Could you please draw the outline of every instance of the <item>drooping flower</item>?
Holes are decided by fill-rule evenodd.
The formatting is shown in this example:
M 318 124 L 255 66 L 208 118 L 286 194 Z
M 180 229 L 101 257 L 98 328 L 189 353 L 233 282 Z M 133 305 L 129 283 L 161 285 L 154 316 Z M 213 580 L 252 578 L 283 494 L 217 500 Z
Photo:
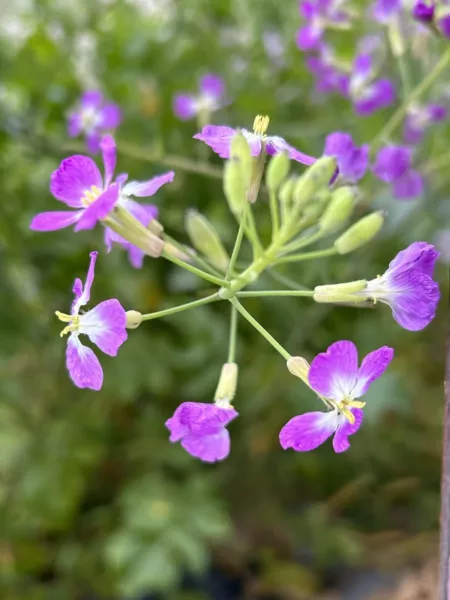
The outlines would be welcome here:
M 127 339 L 126 324 L 126 312 L 117 299 L 112 299 L 101 302 L 89 311 L 80 313 L 80 309 L 89 302 L 91 288 L 94 278 L 94 274 L 97 252 L 91 252 L 91 258 L 85 285 L 77 278 L 74 283 L 73 289 L 74 297 L 70 314 L 66 314 L 56 311 L 57 317 L 68 325 L 61 331 L 61 336 L 69 334 L 66 353 L 66 365 L 70 376 L 75 385 L 80 388 L 89 388 L 97 391 L 101 389 L 103 382 L 103 371 L 99 361 L 92 349 L 83 345 L 79 339 L 80 334 L 84 334 L 103 352 L 111 356 L 116 356 L 119 348 Z
M 308 51 L 315 50 L 319 47 L 326 28 L 330 26 L 334 28 L 347 29 L 350 27 L 350 20 L 349 16 L 342 8 L 343 3 L 342 0 L 302 0 L 299 6 L 300 14 L 307 24 L 298 30 L 296 39 L 298 48 L 303 51 Z
M 366 45 L 364 41 L 361 45 L 362 50 L 355 58 L 353 65 L 353 70 L 349 81 L 348 94 L 352 101 L 356 112 L 361 115 L 369 115 L 383 108 L 390 106 L 395 101 L 396 95 L 395 87 L 391 80 L 386 78 L 377 79 L 378 69 L 375 63 L 374 52 L 371 48 L 367 49 L 364 46 Z
M 199 92 L 195 94 L 180 93 L 174 96 L 173 109 L 176 116 L 182 120 L 189 120 L 202 113 L 209 115 L 213 112 L 217 111 L 225 102 L 225 85 L 223 80 L 218 76 L 214 74 L 207 74 L 200 79 Z
M 194 138 L 202 141 L 212 148 L 214 152 L 223 158 L 230 158 L 231 139 L 239 132 L 245 137 L 250 147 L 252 156 L 258 156 L 261 152 L 263 148 L 268 155 L 272 155 L 282 152 L 286 152 L 291 159 L 306 165 L 312 165 L 316 159 L 308 155 L 302 153 L 287 143 L 283 138 L 276 136 L 267 136 L 266 133 L 269 122 L 269 117 L 263 117 L 259 115 L 254 119 L 253 132 L 250 132 L 244 129 L 236 129 L 226 126 L 207 125 L 203 127 L 202 131 L 194 136 Z
M 333 445 L 335 452 L 339 453 L 347 450 L 350 446 L 348 438 L 360 428 L 363 418 L 363 408 L 366 403 L 356 400 L 366 393 L 373 382 L 382 375 L 393 358 L 394 352 L 392 348 L 385 346 L 368 354 L 358 369 L 358 355 L 356 347 L 352 342 L 343 340 L 332 344 L 327 350 L 314 358 L 309 368 L 308 381 L 311 388 L 330 402 L 335 408 L 328 412 L 312 412 L 294 417 L 280 430 L 279 439 L 283 449 L 291 448 L 297 451 L 309 451 L 318 447 L 334 434 Z
M 183 402 L 176 410 L 173 416 L 164 423 L 170 432 L 170 442 L 181 442 L 182 447 L 193 456 L 210 463 L 225 459 L 230 451 L 230 438 L 227 426 L 239 413 L 230 405 L 226 406 L 225 402 L 211 404 L 205 403 Z
M 446 119 L 448 115 L 448 111 L 446 107 L 440 104 L 429 104 L 429 105 L 421 107 L 417 106 L 410 107 L 406 115 L 403 132 L 403 137 L 406 144 L 417 144 L 421 142 L 424 136 L 426 129 L 431 125 L 435 123 L 441 122 Z
M 358 147 L 354 145 L 353 140 L 350 134 L 340 132 L 336 132 L 327 136 L 325 144 L 324 155 L 334 156 L 337 160 L 339 175 L 349 183 L 355 183 L 361 179 L 367 171 L 369 160 L 369 146 L 365 145 Z
M 98 221 L 105 218 L 110 212 L 118 200 L 119 192 L 119 184 L 112 181 L 116 161 L 115 142 L 111 136 L 105 136 L 101 144 L 105 173 L 104 180 L 97 166 L 91 158 L 83 155 L 74 155 L 62 161 L 58 169 L 54 171 L 51 177 L 50 191 L 55 198 L 75 210 L 69 211 L 55 211 L 40 213 L 34 217 L 30 225 L 31 229 L 37 231 L 52 231 L 75 225 L 74 230 L 92 229 Z
M 90 90 L 85 92 L 81 97 L 78 108 L 70 113 L 68 119 L 68 133 L 70 137 L 78 137 L 82 132 L 85 136 L 89 152 L 96 153 L 99 151 L 101 138 L 106 132 L 115 130 L 119 126 L 122 119 L 121 111 L 118 105 L 113 103 L 105 103 L 101 91 Z
M 412 161 L 413 157 L 411 149 L 403 146 L 388 146 L 380 150 L 376 158 L 375 163 L 372 168 L 373 173 L 384 182 L 392 184 L 393 195 L 397 198 L 406 200 L 414 198 L 423 192 L 423 179 L 419 172 L 412 168 Z

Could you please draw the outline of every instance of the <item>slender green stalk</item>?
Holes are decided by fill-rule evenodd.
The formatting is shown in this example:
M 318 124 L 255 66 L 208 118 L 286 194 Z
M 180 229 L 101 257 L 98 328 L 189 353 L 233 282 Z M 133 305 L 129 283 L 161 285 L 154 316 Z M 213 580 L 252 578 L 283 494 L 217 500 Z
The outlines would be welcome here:
M 236 239 L 230 260 L 227 272 L 225 279 L 229 281 L 232 275 L 239 253 L 245 230 L 247 215 L 251 206 L 247 203 L 242 213 L 238 231 Z
M 236 298 L 231 298 L 230 302 L 253 327 L 258 330 L 261 335 L 282 355 L 285 360 L 288 360 L 291 356 L 275 339 L 241 304 Z
M 253 251 L 254 259 L 256 259 L 263 253 L 263 249 L 256 226 L 252 209 L 251 205 L 249 203 L 248 215 L 246 219 L 246 235 L 250 242 L 252 246 Z
M 210 282 L 222 287 L 229 287 L 229 282 L 224 279 L 216 277 L 197 268 L 182 260 L 175 257 L 170 254 L 165 250 L 163 250 L 161 255 L 168 260 L 173 263 Z
M 270 189 L 270 194 L 269 199 L 271 216 L 272 224 L 272 241 L 274 241 L 277 236 L 280 229 L 280 209 L 277 194 Z
M 228 355 L 227 362 L 230 363 L 235 362 L 236 353 L 237 333 L 238 313 L 236 308 L 232 305 L 231 310 L 230 330 L 229 339 Z
M 337 254 L 337 250 L 333 247 L 323 250 L 316 251 L 310 252 L 297 254 L 289 256 L 282 257 L 277 259 L 275 263 L 276 264 L 286 263 L 291 262 L 297 262 L 306 260 L 310 260 L 330 256 Z
M 220 300 L 217 293 L 211 295 L 201 299 L 188 303 L 171 308 L 156 312 L 142 315 L 142 320 L 145 321 L 167 316 L 181 312 L 200 306 L 214 302 Z
M 401 122 L 410 105 L 414 103 L 431 85 L 440 74 L 448 65 L 450 61 L 450 49 L 448 49 L 442 56 L 433 69 L 409 95 L 407 99 L 399 108 L 374 139 L 371 144 L 371 153 L 374 154 L 379 147 L 393 132 Z
M 201 268 L 205 271 L 211 274 L 220 278 L 222 277 L 222 273 L 215 268 L 199 256 L 190 248 L 184 246 L 173 238 L 165 233 L 163 233 L 162 239 L 170 243 L 181 252 L 189 256 L 191 260 L 197 264 Z
M 283 253 L 292 252 L 298 250 L 311 244 L 319 240 L 323 235 L 323 231 L 317 231 L 312 234 L 297 241 L 294 241 L 284 246 L 282 251 Z
M 314 291 L 304 290 L 299 291 L 293 290 L 270 290 L 268 291 L 248 291 L 240 292 L 236 293 L 236 297 L 312 297 L 315 293 Z

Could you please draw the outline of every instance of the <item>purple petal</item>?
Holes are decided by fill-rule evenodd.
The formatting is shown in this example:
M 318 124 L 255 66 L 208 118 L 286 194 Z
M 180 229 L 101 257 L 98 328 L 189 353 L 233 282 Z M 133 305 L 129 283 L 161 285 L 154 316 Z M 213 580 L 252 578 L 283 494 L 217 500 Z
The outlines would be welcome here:
M 77 278 L 74 283 L 73 290 L 74 296 L 74 301 L 72 305 L 72 314 L 78 314 L 80 307 L 85 305 L 89 302 L 91 289 L 95 275 L 95 266 L 98 254 L 98 252 L 94 251 L 90 253 L 90 262 L 86 278 L 85 286 L 82 284 L 81 280 Z
M 305 0 L 299 3 L 299 8 L 300 14 L 304 19 L 308 21 L 310 20 L 319 13 L 320 8 L 316 0 Z
M 136 246 L 129 244 L 128 249 L 128 255 L 130 263 L 134 268 L 138 269 L 142 268 L 145 254 L 141 249 Z
M 308 378 L 310 384 L 313 389 L 320 394 L 329 398 L 339 401 L 344 399 L 350 395 L 356 383 L 358 370 L 358 356 L 356 347 L 352 342 L 343 340 L 336 342 L 328 347 L 327 351 L 316 356 L 311 363 Z
M 123 194 L 128 196 L 145 197 L 152 196 L 165 184 L 173 181 L 175 173 L 171 171 L 155 177 L 149 180 L 141 182 L 137 181 L 133 181 L 125 185 L 122 190 Z
M 82 129 L 82 123 L 81 116 L 79 112 L 74 112 L 69 115 L 68 120 L 68 133 L 69 137 L 76 137 L 81 133 Z
M 105 105 L 101 110 L 99 114 L 99 127 L 108 130 L 116 129 L 120 125 L 122 118 L 122 114 L 120 108 L 117 104 L 110 103 Z
M 323 443 L 335 432 L 338 425 L 338 416 L 335 410 L 327 413 L 321 412 L 311 412 L 292 418 L 281 430 L 279 436 L 280 443 L 283 449 L 293 448 L 296 451 L 309 451 L 315 449 Z
M 68 340 L 66 354 L 66 365 L 70 376 L 75 385 L 80 388 L 89 388 L 97 391 L 101 389 L 103 382 L 103 371 L 97 357 L 91 349 L 82 345 L 77 336 L 72 334 Z
M 423 138 L 426 125 L 420 119 L 416 119 L 414 115 L 410 114 L 405 119 L 403 130 L 403 138 L 406 144 L 419 144 Z
M 101 137 L 100 133 L 96 130 L 93 131 L 86 135 L 86 141 L 89 153 L 96 154 L 99 152 L 100 147 Z
M 30 224 L 30 229 L 36 231 L 55 231 L 69 226 L 77 222 L 82 217 L 84 210 L 79 211 L 62 211 L 64 212 L 54 211 L 40 213 L 33 218 Z
M 230 158 L 230 146 L 232 138 L 236 135 L 237 131 L 227 126 L 206 125 L 201 132 L 193 136 L 193 138 L 203 141 L 213 149 L 213 151 L 223 158 Z
M 109 185 L 112 179 L 116 165 L 117 156 L 116 149 L 116 144 L 114 139 L 111 135 L 107 135 L 102 138 L 100 143 L 100 147 L 102 154 L 104 164 L 105 174 L 105 181 L 104 186 L 106 189 Z
M 268 136 L 266 143 L 266 150 L 267 154 L 272 155 L 281 152 L 287 152 L 289 158 L 298 162 L 305 165 L 311 165 L 316 162 L 316 158 L 302 153 L 287 143 L 283 138 L 276 136 Z
M 117 184 L 113 184 L 94 201 L 89 207 L 85 209 L 81 217 L 75 227 L 75 231 L 78 231 L 87 229 L 91 229 L 96 226 L 97 221 L 105 218 L 110 213 L 118 199 L 119 193 L 119 187 Z
M 421 174 L 415 170 L 411 169 L 401 177 L 393 182 L 393 193 L 396 198 L 402 200 L 407 200 L 415 198 L 423 193 L 424 186 Z
M 87 191 L 94 186 L 102 190 L 103 184 L 101 174 L 94 161 L 89 157 L 82 155 L 74 155 L 62 161 L 58 169 L 53 172 L 51 176 L 50 190 L 52 194 L 56 199 L 61 201 L 73 208 L 79 208 L 83 207 L 81 199 Z
M 383 181 L 390 183 L 401 177 L 410 169 L 412 158 L 412 151 L 408 148 L 400 146 L 389 146 L 380 150 L 376 158 L 375 164 L 372 169 L 376 176 Z
M 299 29 L 296 36 L 296 43 L 298 48 L 303 51 L 309 51 L 317 49 L 320 44 L 321 39 L 323 35 L 323 27 L 318 26 L 315 24 L 305 26 Z
M 100 91 L 94 90 L 90 90 L 83 93 L 81 97 L 81 105 L 83 109 L 95 109 L 99 108 L 103 101 L 103 95 Z
M 396 96 L 395 88 L 392 82 L 388 79 L 381 79 L 368 86 L 370 87 L 365 88 L 363 97 L 355 100 L 354 104 L 356 112 L 363 115 L 368 115 L 378 110 L 389 106 L 394 103 Z
M 439 20 L 438 25 L 442 32 L 445 37 L 450 38 L 450 16 L 447 16 Z
M 399 252 L 394 259 L 390 262 L 388 270 L 386 274 L 389 278 L 396 275 L 391 273 L 394 270 L 415 268 L 415 270 L 419 270 L 431 277 L 433 274 L 436 260 L 439 256 L 439 253 L 433 245 L 421 241 L 412 243 L 405 249 Z
M 358 80 L 365 80 L 371 76 L 373 69 L 373 59 L 370 53 L 364 52 L 357 55 L 354 61 L 353 66 L 353 74 Z
M 363 410 L 355 408 L 351 409 L 356 421 L 352 424 L 343 416 L 338 417 L 340 422 L 333 440 L 333 447 L 336 453 L 340 453 L 345 451 L 351 446 L 348 440 L 348 436 L 352 435 L 358 431 L 362 423 L 363 417 Z
M 430 104 L 427 108 L 429 119 L 433 122 L 440 122 L 446 119 L 448 115 L 448 110 L 446 106 L 439 104 Z
M 226 426 L 232 420 L 239 415 L 234 408 L 227 409 L 218 407 L 214 404 L 207 403 L 185 402 L 178 407 L 176 413 L 181 424 L 187 425 L 192 433 L 200 435 L 208 435 L 217 433 L 222 428 Z
M 428 325 L 434 318 L 440 295 L 438 284 L 432 280 L 429 276 L 420 270 L 412 269 L 405 271 L 396 273 L 390 280 L 389 286 L 394 293 L 388 295 L 383 299 L 391 306 L 394 318 L 403 328 L 412 331 L 417 331 L 422 329 Z
M 230 449 L 230 438 L 229 433 L 226 429 L 222 429 L 221 431 L 213 435 L 198 435 L 191 433 L 183 437 L 181 444 L 184 449 L 193 456 L 200 459 L 205 462 L 211 463 L 225 459 L 229 455 Z
M 197 114 L 196 101 L 195 96 L 188 94 L 178 94 L 174 97 L 173 106 L 173 110 L 175 114 L 179 119 L 184 120 L 188 120 L 193 118 Z
M 401 9 L 401 0 L 377 0 L 373 12 L 375 19 L 381 23 L 385 23 L 389 22 L 392 18 L 396 16 Z
M 219 76 L 212 74 L 207 74 L 201 78 L 200 83 L 200 92 L 204 95 L 216 100 L 219 100 L 223 95 L 225 91 L 225 86 L 223 80 Z
M 422 0 L 418 0 L 415 5 L 413 9 L 413 17 L 417 20 L 424 23 L 431 23 L 434 18 L 434 14 L 435 6 L 428 3 Z
M 360 148 L 354 147 L 352 137 L 348 134 L 336 132 L 327 136 L 325 146 L 324 154 L 337 157 L 339 172 L 343 178 L 350 182 L 354 183 L 363 177 L 367 169 L 369 161 L 369 146 L 365 145 Z
M 105 353 L 111 356 L 116 356 L 119 348 L 127 339 L 126 324 L 126 312 L 117 299 L 111 299 L 102 302 L 89 311 L 80 316 L 80 332 L 88 335 L 89 339 L 95 344 Z
M 335 132 L 327 136 L 325 144 L 324 154 L 330 156 L 339 156 L 347 154 L 353 150 L 354 146 L 351 134 L 340 132 Z
M 372 382 L 381 376 L 387 368 L 394 356 L 394 350 L 386 345 L 368 354 L 364 359 L 358 371 L 357 378 L 357 382 L 352 394 L 352 398 L 358 398 L 364 395 L 368 390 Z

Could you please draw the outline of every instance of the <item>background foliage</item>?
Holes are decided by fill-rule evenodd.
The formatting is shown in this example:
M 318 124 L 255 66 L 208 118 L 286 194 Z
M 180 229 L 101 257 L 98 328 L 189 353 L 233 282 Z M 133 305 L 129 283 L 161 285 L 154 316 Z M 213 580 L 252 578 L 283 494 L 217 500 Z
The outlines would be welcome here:
M 0 34 L 0 177 L 2 196 L 0 207 L 0 384 L 0 586 L 4 600 L 115 598 L 168 598 L 172 600 L 301 599 L 340 589 L 346 598 L 368 598 L 368 585 L 434 555 L 438 527 L 445 305 L 429 328 L 417 334 L 400 329 L 387 309 L 361 310 L 315 305 L 305 299 L 248 299 L 245 306 L 294 354 L 310 358 L 338 339 L 354 339 L 362 355 L 386 343 L 396 348 L 396 360 L 367 397 L 367 421 L 345 455 L 335 455 L 329 445 L 304 455 L 280 450 L 277 431 L 290 417 L 315 405 L 313 395 L 288 373 L 282 359 L 245 323 L 241 321 L 238 352 L 241 376 L 236 404 L 241 416 L 231 425 L 232 453 L 226 463 L 204 466 L 169 442 L 164 422 L 182 400 L 210 401 L 226 354 L 229 312 L 225 302 L 143 325 L 127 342 L 116 359 L 102 357 L 106 382 L 100 393 L 75 389 L 67 377 L 55 310 L 67 311 L 72 280 L 86 272 L 89 251 L 102 246 L 102 232 L 35 234 L 27 229 L 35 213 L 55 207 L 48 190 L 49 174 L 71 150 L 64 126 L 67 112 L 85 88 L 98 87 L 122 106 L 125 117 L 118 134 L 119 170 L 143 180 L 169 167 L 130 157 L 134 148 L 145 155 L 179 155 L 220 166 L 220 160 L 192 138 L 196 123 L 178 123 L 170 105 L 175 91 L 196 89 L 199 75 L 214 71 L 225 78 L 232 103 L 215 116 L 215 122 L 250 127 L 256 112 L 271 115 L 271 130 L 311 155 L 321 155 L 326 134 L 336 130 L 350 131 L 358 143 L 369 142 L 388 118 L 389 109 L 368 118 L 356 118 L 349 103 L 342 98 L 317 96 L 294 41 L 299 19 L 296 1 L 254 0 L 108 0 L 103 2 L 47 0 L 12 3 L 2 0 Z M 365 202 L 389 208 L 388 224 L 374 243 L 351 255 L 280 268 L 277 273 L 308 286 L 378 275 L 397 252 L 416 239 L 432 241 L 436 231 L 449 223 L 446 172 L 435 169 L 428 178 L 426 195 L 418 201 L 399 203 L 369 175 L 364 184 Z M 147 259 L 141 272 L 131 269 L 124 252 L 99 255 L 93 302 L 117 296 L 125 307 L 149 312 L 194 299 L 206 286 L 162 260 Z M 195 206 L 211 219 L 231 246 L 237 228 L 226 207 L 220 181 L 176 168 L 176 180 L 156 196 L 167 231 L 187 242 L 183 228 L 184 210 Z M 448 125 L 434 129 L 421 149 L 419 165 L 432 165 L 447 148 Z M 351 56 L 360 30 L 334 35 L 342 53 Z M 419 84 L 425 66 L 411 57 L 409 63 L 412 80 Z M 261 228 L 268 227 L 268 207 L 263 200 L 256 208 Z M 399 81 L 397 65 L 391 57 L 386 69 Z M 262 289 L 278 284 L 266 275 L 258 284 Z M 441 264 L 439 278 L 446 283 L 446 269 Z M 430 48 L 438 58 L 440 43 Z

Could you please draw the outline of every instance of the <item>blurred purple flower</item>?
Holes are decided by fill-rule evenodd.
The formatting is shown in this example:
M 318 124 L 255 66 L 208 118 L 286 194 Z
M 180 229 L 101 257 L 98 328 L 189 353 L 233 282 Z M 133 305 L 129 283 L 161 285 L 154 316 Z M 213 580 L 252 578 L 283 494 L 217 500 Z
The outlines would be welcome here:
M 447 0 L 442 0 L 438 3 L 432 0 L 425 1 L 423 0 L 417 0 L 412 13 L 415 19 L 425 24 L 429 24 L 434 23 L 436 27 L 440 30 L 445 37 L 450 38 L 450 2 Z
M 373 382 L 382 375 L 393 358 L 394 352 L 392 348 L 385 346 L 367 355 L 358 369 L 358 355 L 356 347 L 352 342 L 343 340 L 332 344 L 327 350 L 314 358 L 309 368 L 308 379 L 311 388 L 319 394 L 331 401 L 336 408 L 329 412 L 312 412 L 294 417 L 280 430 L 279 439 L 283 449 L 293 448 L 296 452 L 310 451 L 318 447 L 334 434 L 333 447 L 336 453 L 346 451 L 350 446 L 348 436 L 355 434 L 362 424 L 364 402 L 356 400 L 365 394 Z
M 435 7 L 433 0 L 428 1 L 421 0 L 417 0 L 414 5 L 412 14 L 415 19 L 425 24 L 432 23 L 434 19 Z
M 404 122 L 403 137 L 406 144 L 416 144 L 421 142 L 428 127 L 434 123 L 441 122 L 446 119 L 448 115 L 448 111 L 446 107 L 440 104 L 431 104 L 421 107 L 411 107 L 408 111 Z
M 388 23 L 397 16 L 400 12 L 402 8 L 402 4 L 403 0 L 376 0 L 376 1 L 373 7 L 372 13 L 375 19 L 379 22 L 384 24 Z
M 94 272 L 97 252 L 91 252 L 91 258 L 85 285 L 77 278 L 74 283 L 73 289 L 74 297 L 70 315 L 56 311 L 57 317 L 68 325 L 61 331 L 61 336 L 70 333 L 67 344 L 66 357 L 66 363 L 69 374 L 75 385 L 80 388 L 89 388 L 97 391 L 101 389 L 103 382 L 103 371 L 99 361 L 92 349 L 85 346 L 79 341 L 79 334 L 85 334 L 103 352 L 111 356 L 116 356 L 119 348 L 127 339 L 126 324 L 126 313 L 117 299 L 110 299 L 102 302 L 89 311 L 80 313 L 80 309 L 89 302 L 91 288 L 94 278 Z
M 349 183 L 355 183 L 361 179 L 367 171 L 369 160 L 369 146 L 365 145 L 358 147 L 354 145 L 351 135 L 340 132 L 336 132 L 327 136 L 325 144 L 324 154 L 336 157 L 339 175 Z
M 356 112 L 361 115 L 369 115 L 381 109 L 391 105 L 395 101 L 396 95 L 395 87 L 391 80 L 386 78 L 376 79 L 377 71 L 375 67 L 373 53 L 364 51 L 356 55 L 353 65 L 353 71 L 349 82 L 348 93 L 353 102 Z
M 170 432 L 170 442 L 181 442 L 182 447 L 193 456 L 210 463 L 225 459 L 230 451 L 230 437 L 226 426 L 239 415 L 233 407 L 224 408 L 215 404 L 188 402 L 183 402 L 176 410 L 174 415 L 164 423 Z
M 317 53 L 306 57 L 305 62 L 306 66 L 315 78 L 316 82 L 315 90 L 320 93 L 328 93 L 335 92 L 343 96 L 348 96 L 349 79 L 349 75 L 337 66 L 335 62 L 334 54 L 330 46 L 322 44 Z
M 412 168 L 412 149 L 402 146 L 388 146 L 379 151 L 372 169 L 373 173 L 381 180 L 387 183 L 391 183 L 393 194 L 397 199 L 406 200 L 412 199 L 422 194 L 423 190 L 423 179 L 419 172 Z
M 219 76 L 212 74 L 207 74 L 200 79 L 199 91 L 198 94 L 192 94 L 180 93 L 174 96 L 173 109 L 176 116 L 182 120 L 189 120 L 201 113 L 208 115 L 217 110 L 225 104 L 225 86 L 224 82 Z
M 327 27 L 349 28 L 350 24 L 349 17 L 346 12 L 342 10 L 342 0 L 302 0 L 299 5 L 300 14 L 307 24 L 298 30 L 296 39 L 298 48 L 303 51 L 317 50 L 320 45 L 324 32 Z
M 102 93 L 98 91 L 93 90 L 84 92 L 81 98 L 79 107 L 68 115 L 68 133 L 70 137 L 76 137 L 82 133 L 85 135 L 88 148 L 90 152 L 95 154 L 99 151 L 101 139 L 104 133 L 115 130 L 119 126 L 122 119 L 121 110 L 117 104 L 109 103 L 105 103 Z

